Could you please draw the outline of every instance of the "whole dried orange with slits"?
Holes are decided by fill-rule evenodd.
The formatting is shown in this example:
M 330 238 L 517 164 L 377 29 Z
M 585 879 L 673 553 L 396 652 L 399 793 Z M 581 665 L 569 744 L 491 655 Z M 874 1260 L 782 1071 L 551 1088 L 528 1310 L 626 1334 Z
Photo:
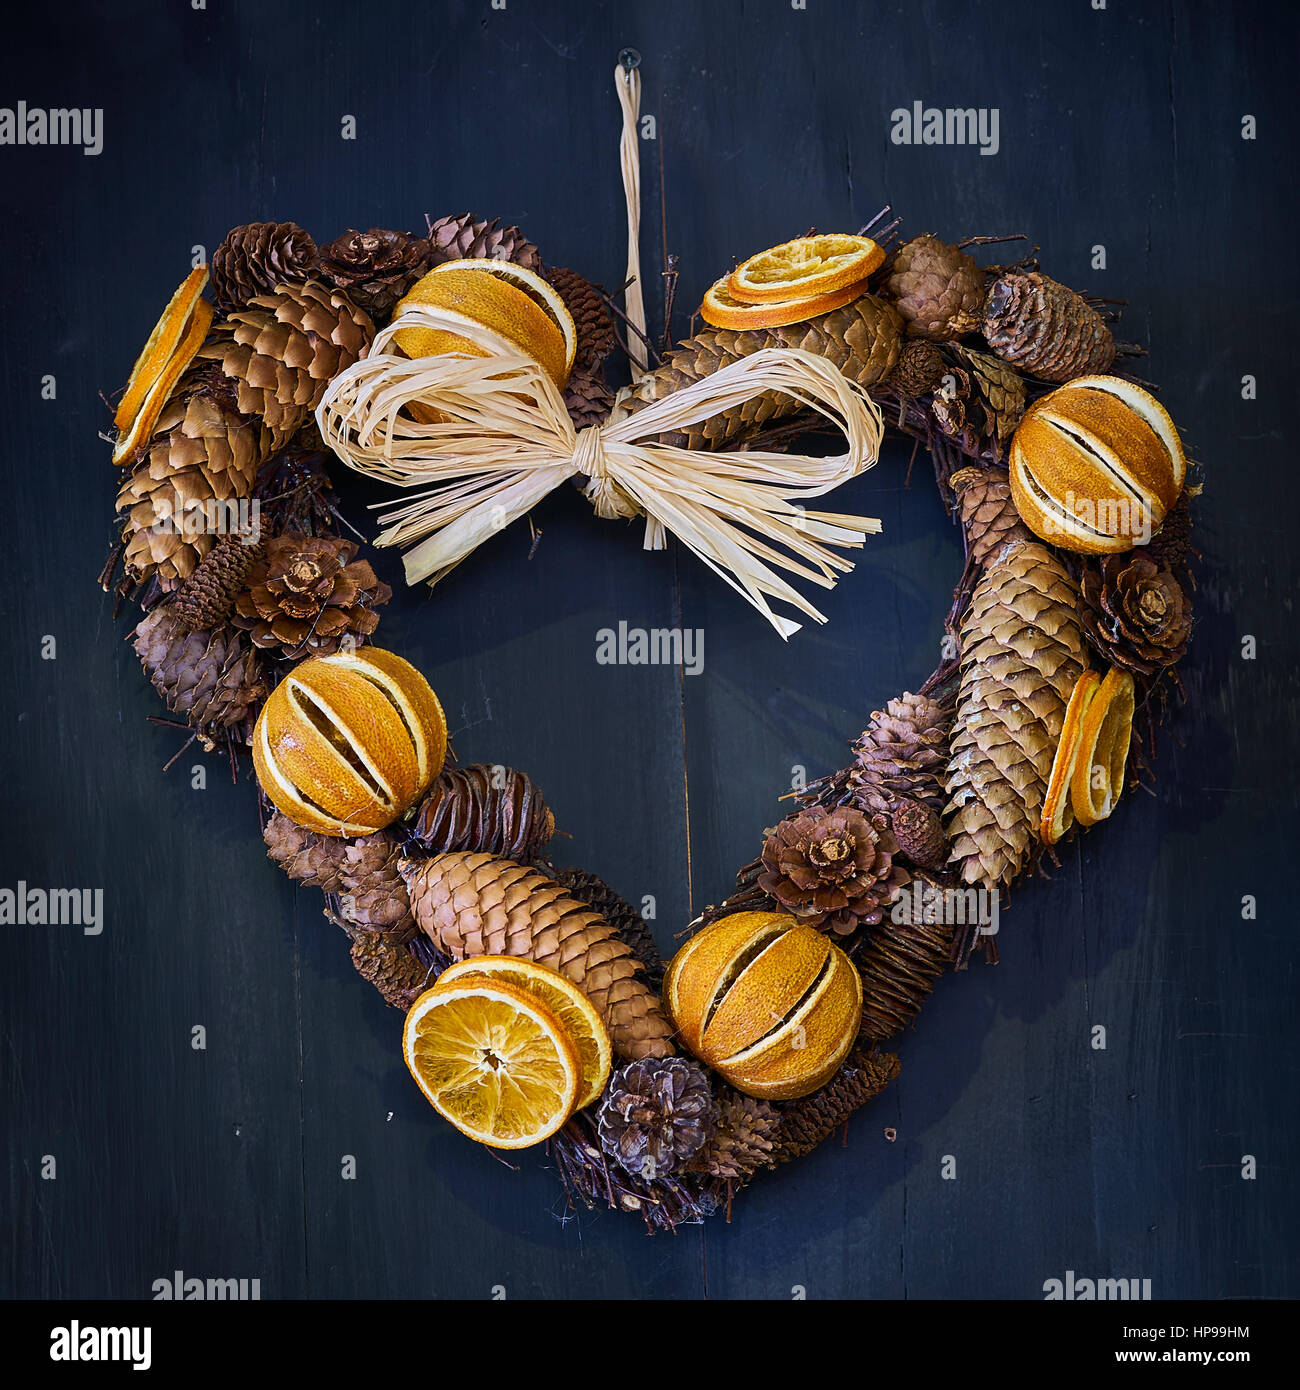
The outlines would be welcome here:
M 770 1099 L 789 1099 L 809 1094 L 830 1079 L 851 1048 L 861 1026 L 862 991 L 860 975 L 845 953 L 821 933 L 785 913 L 741 912 L 723 918 L 692 937 L 674 957 L 664 979 L 664 1001 L 686 1047 L 746 1095 Z
M 864 236 L 832 233 L 802 237 L 753 255 L 736 267 L 728 279 L 728 288 L 734 298 L 742 302 L 759 303 L 811 297 L 835 291 L 864 280 L 884 262 L 884 251 L 876 242 Z
M 559 1019 L 526 989 L 481 975 L 439 982 L 415 1001 L 407 1015 L 403 1039 L 404 1056 L 410 1072 L 433 1107 L 466 1136 L 496 1148 L 513 1149 L 527 1147 L 545 1140 L 564 1124 L 575 1107 L 582 1075 L 579 1056 Z
M 717 281 L 706 294 L 700 308 L 700 316 L 711 326 L 738 330 L 782 327 L 803 321 L 845 306 L 867 291 L 866 280 L 853 283 L 840 289 L 806 298 L 757 303 L 744 302 L 735 298 L 729 291 L 729 277 L 724 276 Z
M 506 348 L 521 351 L 535 359 L 560 390 L 566 385 L 576 352 L 577 328 L 561 296 L 537 274 L 512 263 L 484 258 L 447 262 L 426 274 L 395 307 L 394 319 L 412 304 L 426 304 L 485 329 Z M 487 356 L 487 350 L 471 339 L 446 329 L 414 325 L 399 329 L 393 337 L 398 347 L 411 358 L 448 353 Z
M 276 807 L 302 827 L 336 837 L 363 835 L 386 827 L 424 794 L 441 769 L 446 749 L 446 722 L 436 695 L 417 669 L 391 652 L 368 646 L 353 652 L 341 651 L 301 662 L 280 682 L 263 707 L 253 733 L 253 758 L 259 784 Z

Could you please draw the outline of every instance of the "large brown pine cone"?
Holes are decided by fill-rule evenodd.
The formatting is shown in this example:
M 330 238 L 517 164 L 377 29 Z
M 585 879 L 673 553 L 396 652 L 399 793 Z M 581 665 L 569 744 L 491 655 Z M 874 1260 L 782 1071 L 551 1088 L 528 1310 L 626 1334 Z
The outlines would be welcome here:
M 757 885 L 793 914 L 824 930 L 847 935 L 861 926 L 879 922 L 896 891 L 910 881 L 906 869 L 894 860 L 900 849 L 884 816 L 869 819 L 853 806 L 827 808 L 816 805 L 781 822 L 769 834 L 762 853 L 764 868 Z
M 500 765 L 476 764 L 444 768 L 421 804 L 411 837 L 431 852 L 469 851 L 527 863 L 540 858 L 555 829 L 554 817 L 540 788 L 526 773 Z
M 966 467 L 952 473 L 949 483 L 956 497 L 965 535 L 967 553 L 979 565 L 983 565 L 989 557 L 1010 540 L 1032 540 L 1033 536 L 1021 519 L 1012 498 L 1009 478 L 1005 469 Z
M 1078 293 L 1038 272 L 1009 272 L 999 277 L 989 289 L 982 327 L 986 341 L 996 354 L 1020 369 L 1048 382 L 1062 383 L 1079 376 L 1106 372 L 1117 354 L 1111 330 L 1098 313 Z
M 900 1072 L 899 1058 L 894 1054 L 854 1051 L 826 1085 L 804 1098 L 778 1105 L 781 1123 L 773 1136 L 773 1148 L 768 1160 L 768 1167 L 774 1167 L 808 1154 L 844 1124 L 854 1112 L 886 1087 Z
M 338 650 L 344 640 L 363 641 L 378 626 L 379 616 L 374 610 L 391 599 L 391 588 L 377 579 L 368 561 L 354 559 L 359 546 L 345 539 L 281 535 L 268 543 L 264 555 L 250 571 L 245 589 L 238 597 L 231 623 L 250 632 L 252 642 L 262 649 L 275 649 L 295 660 L 310 654 L 322 655 Z
M 1192 602 L 1169 570 L 1160 567 L 1141 551 L 1106 556 L 1100 563 L 1083 567 L 1081 621 L 1089 640 L 1111 663 L 1145 676 L 1178 662 L 1186 651 L 1192 628 Z
M 305 886 L 317 887 L 330 894 L 341 890 L 345 853 L 349 844 L 346 840 L 320 834 L 304 829 L 278 811 L 270 816 L 263 830 L 263 836 L 268 848 L 268 856 L 291 878 Z
M 945 243 L 931 235 L 922 235 L 903 244 L 895 254 L 882 290 L 893 300 L 907 324 L 907 336 L 942 341 L 954 341 L 978 329 L 985 291 L 985 274 L 975 261 L 955 246 Z
M 428 236 L 432 249 L 432 264 L 437 265 L 453 260 L 477 258 L 488 258 L 509 261 L 539 273 L 542 267 L 539 249 L 526 238 L 517 226 L 500 227 L 500 219 L 486 221 L 466 213 L 441 218 L 431 224 Z
M 619 934 L 645 969 L 647 980 L 657 988 L 661 985 L 665 966 L 649 924 L 636 909 L 596 875 L 580 868 L 567 868 L 556 873 L 556 880 L 572 894 L 601 915 Z
M 367 932 L 383 932 L 390 941 L 405 942 L 417 932 L 404 879 L 400 872 L 401 853 L 396 841 L 386 832 L 382 831 L 344 842 L 338 889 L 342 914 L 349 925 Z
M 696 1063 L 679 1057 L 640 1059 L 613 1073 L 597 1113 L 597 1128 L 602 1148 L 628 1172 L 649 1179 L 672 1173 L 685 1165 L 704 1145 L 716 1126 L 716 1110 L 708 1074 Z
M 311 236 L 294 222 L 259 222 L 234 227 L 210 258 L 210 277 L 218 308 L 226 312 L 244 307 L 256 295 L 275 290 L 284 283 L 305 281 L 312 277 L 317 262 L 317 247 Z
M 601 364 L 616 345 L 614 318 L 600 289 L 572 270 L 562 267 L 548 269 L 546 278 L 560 295 L 573 318 L 577 329 L 577 348 L 574 366 L 575 372 Z
M 173 713 L 183 715 L 192 726 L 201 730 L 229 728 L 241 724 L 267 694 L 257 655 L 240 632 L 227 627 L 189 633 L 172 603 L 158 606 L 136 626 L 133 645 L 150 680 Z
M 319 250 L 319 273 L 331 283 L 347 293 L 352 302 L 378 320 L 386 317 L 397 302 L 426 271 L 434 261 L 434 249 L 428 238 L 414 238 L 401 231 L 373 228 L 365 232 L 349 229 Z

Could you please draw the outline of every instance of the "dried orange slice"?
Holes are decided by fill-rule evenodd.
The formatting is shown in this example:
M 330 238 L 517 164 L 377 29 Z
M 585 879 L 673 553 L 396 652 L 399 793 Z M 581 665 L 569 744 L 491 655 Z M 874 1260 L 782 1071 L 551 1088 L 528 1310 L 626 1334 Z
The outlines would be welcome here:
M 573 319 L 560 296 L 535 273 L 507 262 L 485 258 L 444 263 L 423 277 L 393 310 L 395 319 L 411 304 L 427 304 L 486 329 L 505 347 L 522 351 L 534 358 L 561 389 L 567 382 L 576 351 L 577 333 Z M 410 357 L 457 353 L 475 356 L 488 356 L 487 349 L 450 330 L 414 326 L 400 329 L 393 337 L 398 347 Z
M 565 1029 L 579 1057 L 582 1074 L 574 1109 L 581 1109 L 598 1099 L 603 1092 L 612 1065 L 612 1049 L 609 1035 L 599 1011 L 587 995 L 574 983 L 557 971 L 525 958 L 497 955 L 471 957 L 450 966 L 438 977 L 438 988 L 463 980 L 494 980 L 522 990 L 539 1000 L 557 1019 Z
M 581 1076 L 581 1061 L 557 1017 L 527 991 L 500 981 L 467 978 L 444 985 L 440 982 L 417 999 L 406 1017 L 403 1044 L 404 1058 L 416 1082 L 435 1109 L 468 1137 L 496 1148 L 515 1149 L 537 1144 L 556 1132 L 573 1112 Z
M 866 281 L 860 281 L 837 290 L 810 297 L 778 302 L 750 303 L 737 300 L 728 289 L 729 277 L 724 276 L 717 281 L 706 294 L 700 308 L 700 316 L 711 326 L 738 330 L 780 327 L 800 322 L 844 306 L 856 299 L 866 291 Z
M 757 303 L 810 297 L 834 291 L 863 280 L 884 262 L 884 250 L 870 238 L 844 234 L 821 234 L 796 239 L 752 256 L 734 270 L 728 280 L 729 292 L 739 301 Z
M 1132 675 L 1113 668 L 1101 683 L 1083 717 L 1076 760 L 1071 779 L 1071 802 L 1075 816 L 1082 825 L 1091 826 L 1110 815 L 1123 790 L 1135 708 L 1135 684 Z
M 213 306 L 207 300 L 199 299 L 195 305 L 184 331 L 171 356 L 153 380 L 128 427 L 121 431 L 115 444 L 112 458 L 113 464 L 121 466 L 132 461 L 140 449 L 151 437 L 159 415 L 171 392 L 205 340 L 214 315 Z
M 1095 671 L 1087 670 L 1078 678 L 1064 716 L 1061 735 L 1047 787 L 1039 830 L 1040 840 L 1047 845 L 1055 845 L 1074 822 L 1070 803 L 1070 791 L 1073 772 L 1077 761 L 1083 718 L 1101 683 L 1101 678 Z
M 119 431 L 128 429 L 146 397 L 178 348 L 208 280 L 208 268 L 205 264 L 195 268 L 178 287 L 152 331 L 134 366 L 125 391 L 114 415 L 114 425 Z

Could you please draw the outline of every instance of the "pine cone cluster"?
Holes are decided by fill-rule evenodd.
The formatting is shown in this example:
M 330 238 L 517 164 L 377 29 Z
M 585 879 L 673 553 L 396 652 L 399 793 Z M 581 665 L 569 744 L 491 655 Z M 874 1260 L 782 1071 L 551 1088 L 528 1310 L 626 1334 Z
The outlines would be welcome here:
M 395 305 L 435 261 L 435 248 L 427 238 L 414 238 L 401 231 L 373 228 L 365 232 L 349 229 L 319 250 L 319 273 L 333 285 L 346 293 L 353 303 L 376 320 L 386 319 Z
M 900 851 L 884 815 L 870 819 L 852 806 L 831 808 L 813 806 L 780 822 L 769 834 L 762 851 L 763 870 L 757 885 L 793 914 L 825 930 L 846 935 L 864 925 L 878 923 L 896 891 L 910 880 L 905 868 L 894 860 Z
M 210 278 L 218 308 L 225 312 L 243 308 L 257 295 L 275 291 L 285 283 L 306 281 L 312 277 L 317 265 L 317 247 L 312 237 L 294 222 L 257 222 L 232 228 L 212 256 L 209 268 Z
M 940 341 L 955 341 L 979 328 L 985 293 L 985 274 L 975 261 L 956 247 L 926 234 L 904 243 L 895 253 L 882 290 L 892 299 L 906 322 L 907 336 Z
M 672 1026 L 643 980 L 640 965 L 610 924 L 538 870 L 487 854 L 446 853 L 421 861 L 405 860 L 401 866 L 417 926 L 453 960 L 486 953 L 526 957 L 560 971 L 587 993 L 604 1018 L 615 1050 L 626 1059 L 672 1055 Z
M 996 459 L 1002 458 L 1025 409 L 1026 395 L 1024 381 L 1015 369 L 990 355 L 959 347 L 948 349 L 952 360 L 945 373 L 946 389 L 936 390 L 931 407 L 935 418 L 945 434 L 957 441 L 963 453 L 975 457 L 986 454 Z
M 411 835 L 420 846 L 434 853 L 469 851 L 525 863 L 538 860 L 555 831 L 554 817 L 539 787 L 525 773 L 499 765 L 475 764 L 459 768 L 444 768 L 421 804 Z
M 500 227 L 500 219 L 485 221 L 467 213 L 441 218 L 430 224 L 428 238 L 431 248 L 431 264 L 436 265 L 458 259 L 487 258 L 509 261 L 537 272 L 542 270 L 540 252 L 516 226 Z
M 948 769 L 950 860 L 965 883 L 992 889 L 1008 884 L 1025 867 L 1035 846 L 1043 802 L 1070 694 L 1087 661 L 1077 614 L 1078 590 L 1058 559 L 1038 542 L 1009 543 L 989 559 L 962 623 L 961 685 Z
M 556 880 L 570 893 L 595 911 L 614 928 L 644 968 L 647 981 L 657 989 L 661 986 L 665 966 L 650 926 L 638 911 L 596 875 L 580 868 L 568 868 L 556 873 Z
M 210 629 L 228 619 L 237 596 L 243 588 L 249 573 L 262 557 L 265 547 L 262 541 L 250 542 L 234 534 L 220 537 L 179 590 L 175 602 L 175 612 L 187 631 Z
M 1035 539 L 1021 519 L 1012 499 L 1009 477 L 1004 469 L 985 469 L 966 467 L 952 473 L 949 483 L 956 497 L 965 536 L 967 554 L 982 567 L 990 556 L 1010 541 L 1025 541 Z
M 827 1085 L 801 1099 L 779 1104 L 780 1124 L 775 1134 L 768 1166 L 774 1167 L 808 1154 L 849 1120 L 853 1113 L 885 1088 L 899 1074 L 900 1064 L 897 1055 L 859 1051 L 853 1052 Z
M 990 348 L 1004 360 L 1042 380 L 1061 383 L 1083 375 L 1107 372 L 1117 353 L 1111 330 L 1101 316 L 1078 293 L 1038 272 L 1009 272 L 999 277 L 989 289 L 981 330 Z
M 356 559 L 357 543 L 341 538 L 308 537 L 289 534 L 273 538 L 247 576 L 247 586 L 237 597 L 231 623 L 248 631 L 255 646 L 274 650 L 294 661 L 310 654 L 324 655 L 337 650 L 345 640 L 361 641 L 374 632 L 380 618 L 375 609 L 391 599 L 391 588 L 378 580 L 368 561 Z
M 602 1148 L 630 1174 L 651 1180 L 680 1170 L 698 1153 L 712 1134 L 717 1116 L 709 1076 L 697 1063 L 676 1057 L 639 1059 L 613 1073 L 597 1114 L 597 1128 Z
M 1186 651 L 1192 628 L 1192 604 L 1170 569 L 1162 568 L 1144 552 L 1130 552 L 1106 557 L 1083 567 L 1081 621 L 1089 641 L 1110 663 L 1148 677 L 1180 660 Z
M 190 632 L 172 603 L 156 608 L 135 627 L 133 646 L 147 675 L 171 712 L 184 716 L 191 725 L 200 730 L 225 729 L 242 724 L 268 692 L 256 654 L 242 634 L 225 626 L 209 631 Z

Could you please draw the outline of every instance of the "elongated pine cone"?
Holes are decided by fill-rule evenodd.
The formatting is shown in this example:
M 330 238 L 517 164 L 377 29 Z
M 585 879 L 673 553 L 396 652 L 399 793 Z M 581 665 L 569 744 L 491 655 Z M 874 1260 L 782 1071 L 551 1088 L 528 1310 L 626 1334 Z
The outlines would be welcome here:
M 349 229 L 319 250 L 319 273 L 324 279 L 346 293 L 354 304 L 375 319 L 386 319 L 394 306 L 431 265 L 434 258 L 434 248 L 426 238 L 413 238 L 400 231 L 372 228 L 365 232 Z
M 900 698 L 890 700 L 883 711 L 874 711 L 869 725 L 854 746 L 855 763 L 849 771 L 848 782 L 852 803 L 869 814 L 891 814 L 897 798 L 909 798 L 942 812 L 946 797 L 944 781 L 949 733 L 954 715 L 950 706 L 906 691 Z
M 883 293 L 893 300 L 906 323 L 907 337 L 944 341 L 954 341 L 978 329 L 985 295 L 985 274 L 976 262 L 955 246 L 946 243 L 931 235 L 922 235 L 903 244 L 895 254 L 883 287 Z
M 1043 802 L 1070 695 L 1087 659 L 1077 614 L 1078 590 L 1059 560 L 1038 542 L 1013 542 L 990 557 L 962 623 L 961 681 L 947 777 L 950 863 L 964 883 L 991 889 L 1006 885 L 1026 866 L 1036 846 Z
M 359 546 L 350 540 L 287 534 L 273 538 L 249 574 L 246 589 L 237 597 L 232 624 L 248 631 L 256 647 L 277 650 L 293 661 L 310 654 L 324 655 L 338 650 L 345 639 L 359 643 L 373 633 L 380 619 L 375 609 L 391 599 L 391 588 L 378 580 L 368 561 L 355 559 Z
M 560 295 L 574 320 L 577 331 L 577 345 L 574 366 L 575 372 L 601 364 L 616 345 L 614 319 L 605 296 L 599 288 L 574 271 L 562 266 L 547 270 L 546 278 Z
M 894 861 L 899 849 L 884 815 L 869 820 L 860 810 L 847 806 L 830 809 L 815 805 L 780 822 L 769 834 L 762 851 L 764 868 L 757 885 L 793 914 L 824 930 L 847 935 L 862 926 L 879 922 L 895 892 L 910 880 L 904 866 Z
M 256 654 L 242 634 L 226 626 L 209 631 L 188 632 L 171 604 L 159 605 L 135 627 L 134 648 L 147 675 L 172 712 L 184 716 L 192 727 L 202 730 L 229 728 L 241 724 L 268 693 Z
M 344 860 L 349 841 L 306 830 L 276 810 L 268 819 L 263 830 L 263 837 L 268 849 L 268 855 L 289 877 L 305 886 L 318 887 L 328 894 L 341 891 Z
M 363 931 L 384 933 L 391 942 L 405 942 L 417 933 L 406 885 L 400 871 L 402 857 L 399 845 L 388 833 L 381 831 L 343 843 L 344 847 L 337 890 L 343 916 L 349 925 Z
M 1081 620 L 1088 639 L 1109 662 L 1142 675 L 1150 675 L 1179 661 L 1186 651 L 1192 628 L 1192 603 L 1169 569 L 1162 568 L 1145 553 L 1133 552 L 1107 556 L 1083 567 Z
M 444 769 L 433 784 L 420 807 L 411 837 L 433 853 L 468 851 L 526 863 L 539 859 L 555 830 L 555 819 L 539 787 L 526 773 L 499 765 L 475 764 Z
M 621 396 L 611 419 L 623 417 L 730 364 L 764 348 L 802 348 L 833 363 L 847 377 L 865 388 L 882 381 L 896 364 L 902 347 L 902 320 L 894 306 L 867 293 L 850 304 L 803 322 L 784 327 L 756 330 L 706 329 L 678 345 L 655 371 L 642 378 L 627 396 Z M 662 437 L 662 442 L 693 449 L 723 449 L 772 420 L 794 413 L 802 406 L 785 393 L 769 392 L 747 399 L 742 405 Z
M 679 1170 L 702 1148 L 715 1128 L 716 1113 L 709 1076 L 697 1063 L 678 1057 L 638 1059 L 613 1074 L 597 1113 L 597 1129 L 602 1148 L 629 1173 L 650 1180 Z
M 138 582 L 154 577 L 165 591 L 174 591 L 191 575 L 214 544 L 217 531 L 238 529 L 246 519 L 239 510 L 252 496 L 259 469 L 272 453 L 272 435 L 259 418 L 239 412 L 233 383 L 208 363 L 186 373 L 162 410 L 145 456 L 120 483 L 115 509 L 122 514 L 125 570 Z
M 1032 540 L 1033 536 L 1020 517 L 1012 499 L 1008 473 L 1004 469 L 967 467 L 952 473 L 949 483 L 955 495 L 965 535 L 967 553 L 982 567 L 989 557 L 1009 541 Z
M 586 992 L 603 1016 L 616 1052 L 627 1059 L 672 1055 L 672 1028 L 657 999 L 644 982 L 640 965 L 610 924 L 540 871 L 489 854 L 447 853 L 424 860 L 406 860 L 402 866 L 417 926 L 454 960 L 485 953 L 526 957 L 560 971 Z
M 947 920 L 943 887 L 927 876 L 918 876 L 889 915 L 852 953 L 863 982 L 863 1036 L 879 1043 L 895 1035 L 914 1019 L 939 978 L 950 968 L 955 925 Z M 951 890 L 971 894 L 974 890 Z
M 428 237 L 432 250 L 432 265 L 458 259 L 487 258 L 509 261 L 536 272 L 542 269 L 541 257 L 537 247 L 526 238 L 517 226 L 500 227 L 500 219 L 486 221 L 467 213 L 441 218 L 430 224 Z
M 650 926 L 640 913 L 596 875 L 580 868 L 569 868 L 556 873 L 556 880 L 570 893 L 602 916 L 628 945 L 645 970 L 647 980 L 657 989 L 662 983 L 665 966 Z
M 350 954 L 357 972 L 375 987 L 390 1006 L 406 1011 L 433 982 L 430 969 L 417 959 L 405 945 L 395 942 L 380 932 L 362 931 L 354 938 Z
M 1047 382 L 1062 383 L 1079 376 L 1107 372 L 1117 352 L 1109 326 L 1078 293 L 1038 272 L 1010 272 L 999 277 L 988 290 L 982 330 L 988 344 L 1002 359 Z
M 186 630 L 191 632 L 214 627 L 228 617 L 250 571 L 263 555 L 263 541 L 252 542 L 236 535 L 225 535 L 220 537 L 179 590 L 175 602 L 176 613 Z
M 313 238 L 294 222 L 258 222 L 235 227 L 228 233 L 211 258 L 210 278 L 218 308 L 227 312 L 244 307 L 254 296 L 276 289 L 287 282 L 302 282 L 311 278 L 317 263 L 317 249 Z
M 720 1087 L 722 1093 L 717 1100 L 718 1120 L 713 1134 L 688 1165 L 689 1171 L 704 1173 L 716 1179 L 743 1184 L 770 1162 L 776 1134 L 780 1126 L 780 1114 L 774 1105 L 763 1100 L 749 1097 L 728 1087 Z
M 854 1112 L 884 1089 L 899 1074 L 900 1064 L 897 1055 L 856 1050 L 825 1086 L 801 1099 L 779 1104 L 780 1124 L 773 1137 L 773 1147 L 767 1166 L 775 1167 L 808 1154 L 849 1120 Z

